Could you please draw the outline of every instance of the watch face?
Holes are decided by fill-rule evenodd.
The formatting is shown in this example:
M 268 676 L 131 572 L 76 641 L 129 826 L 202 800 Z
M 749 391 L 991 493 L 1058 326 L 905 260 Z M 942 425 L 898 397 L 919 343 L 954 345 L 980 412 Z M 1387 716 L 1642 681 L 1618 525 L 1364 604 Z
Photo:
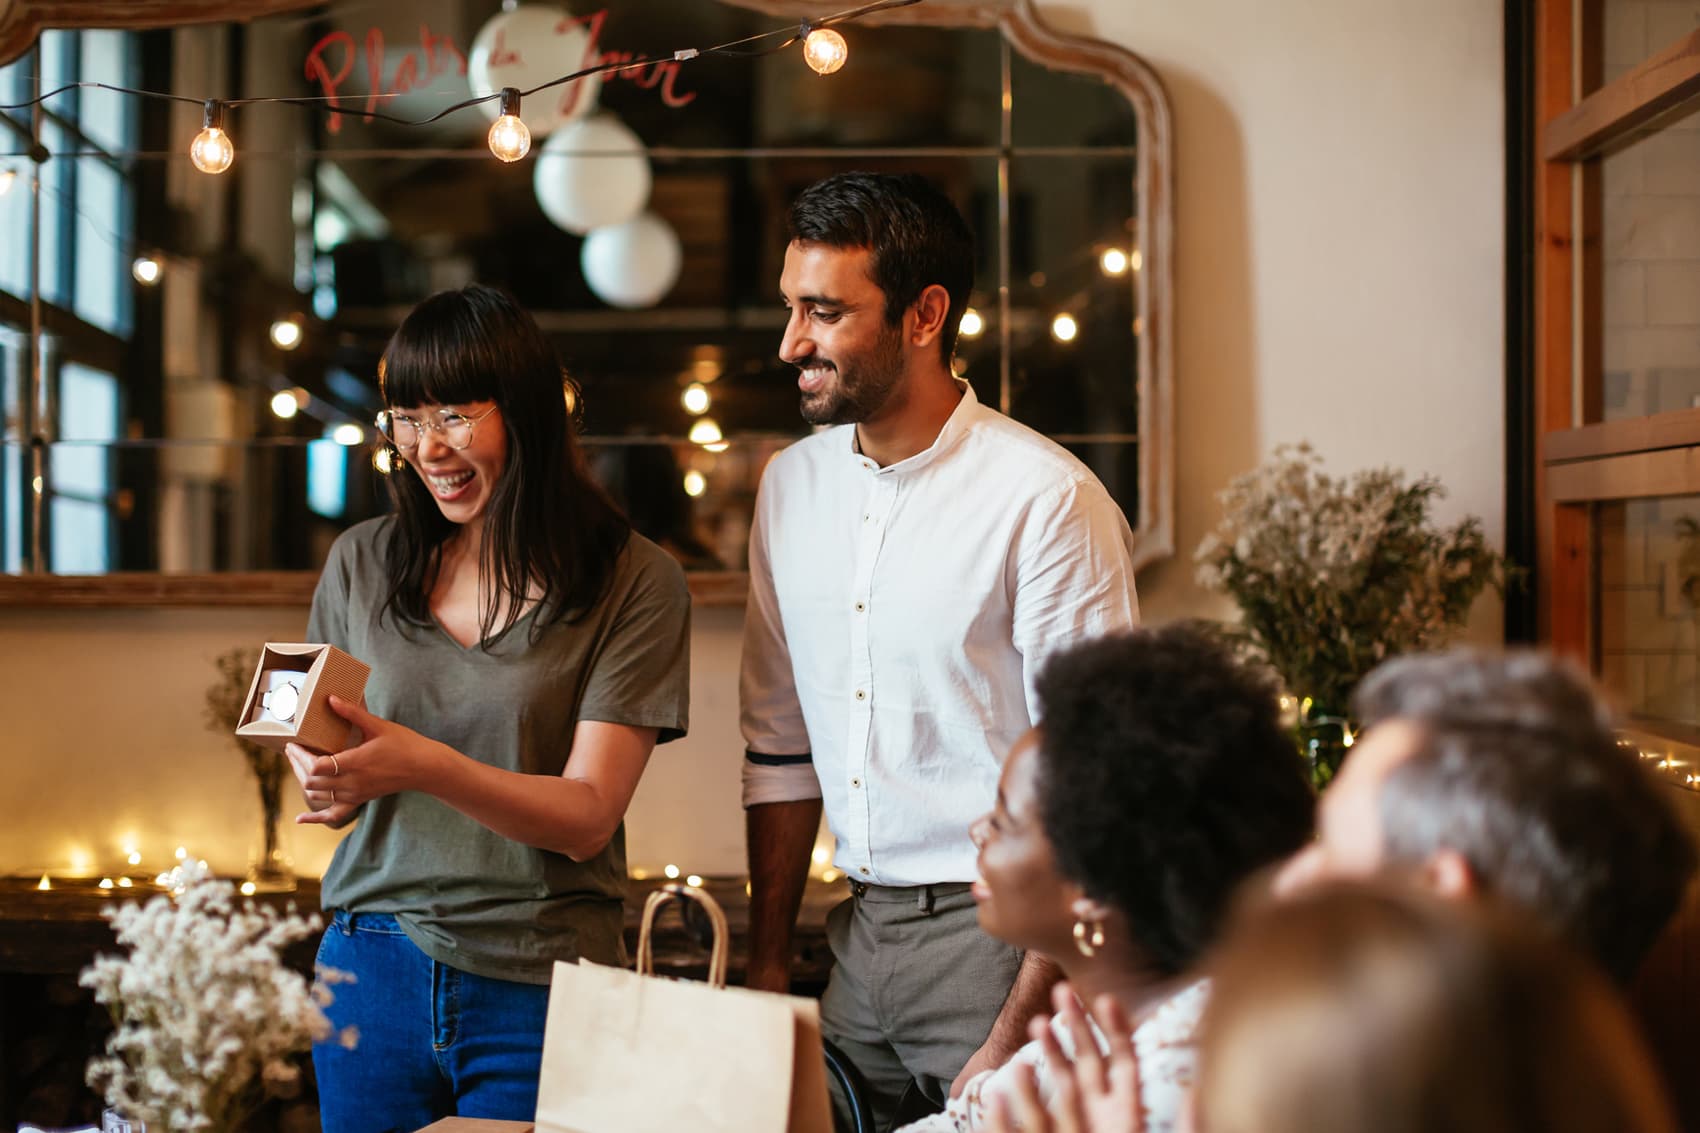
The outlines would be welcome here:
M 261 700 L 266 714 L 278 721 L 287 723 L 293 721 L 299 706 L 300 685 L 304 674 L 289 672 L 274 672 L 269 675 L 270 689 Z

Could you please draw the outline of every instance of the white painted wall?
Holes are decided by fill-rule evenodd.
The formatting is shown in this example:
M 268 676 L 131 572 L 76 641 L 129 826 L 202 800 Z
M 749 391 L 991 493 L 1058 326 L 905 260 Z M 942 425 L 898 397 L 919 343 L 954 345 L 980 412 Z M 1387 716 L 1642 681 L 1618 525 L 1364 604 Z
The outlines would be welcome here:
M 1155 66 L 1173 101 L 1177 147 L 1178 558 L 1142 576 L 1143 604 L 1151 621 L 1225 611 L 1193 585 L 1190 551 L 1215 519 L 1214 493 L 1282 441 L 1310 439 L 1338 471 L 1383 463 L 1440 475 L 1451 491 L 1444 515 L 1479 514 L 1497 542 L 1503 529 L 1501 13 L 1494 0 L 1432 0 L 1419 6 L 1387 0 L 1098 0 L 1043 8 L 1058 25 L 1131 45 Z M 151 861 L 183 841 L 226 870 L 243 868 L 258 810 L 238 754 L 200 726 L 199 703 L 213 656 L 232 645 L 299 635 L 302 611 L 0 611 L 0 718 L 5 719 L 0 874 L 66 866 L 73 847 L 115 867 L 123 834 L 139 833 Z M 736 672 L 740 631 L 737 611 L 701 610 L 695 615 L 692 736 L 658 752 L 630 813 L 631 862 L 652 869 L 668 861 L 705 874 L 742 870 L 742 816 L 737 803 Z M 305 829 L 291 840 L 298 867 L 317 871 L 329 857 L 328 835 Z M 1498 605 L 1483 601 L 1474 635 L 1497 636 Z

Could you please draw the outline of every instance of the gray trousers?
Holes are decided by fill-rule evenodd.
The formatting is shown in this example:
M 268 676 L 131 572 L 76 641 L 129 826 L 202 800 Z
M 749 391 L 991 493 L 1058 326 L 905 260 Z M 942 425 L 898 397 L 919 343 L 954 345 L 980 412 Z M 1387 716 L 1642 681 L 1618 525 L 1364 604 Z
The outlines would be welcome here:
M 1006 1000 L 1022 960 L 1021 952 L 983 933 L 967 883 L 952 883 L 908 888 L 856 886 L 857 895 L 837 906 L 827 916 L 827 932 L 835 963 L 821 1001 L 822 1033 L 840 1048 L 866 1078 L 878 1129 L 889 1129 L 898 1102 L 912 1079 L 931 1100 L 942 1105 L 957 1074 L 983 1043 Z

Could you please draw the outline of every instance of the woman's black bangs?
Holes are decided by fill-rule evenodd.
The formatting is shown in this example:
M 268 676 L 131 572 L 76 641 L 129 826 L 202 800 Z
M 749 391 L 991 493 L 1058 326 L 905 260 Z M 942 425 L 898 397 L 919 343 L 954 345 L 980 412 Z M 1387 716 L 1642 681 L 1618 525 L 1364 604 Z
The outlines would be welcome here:
M 380 372 L 383 396 L 386 405 L 401 408 L 413 408 L 424 405 L 449 405 L 497 399 L 498 385 L 490 358 L 480 349 L 469 350 L 452 340 L 455 336 L 441 332 L 424 335 L 418 340 L 398 332 L 385 353 Z

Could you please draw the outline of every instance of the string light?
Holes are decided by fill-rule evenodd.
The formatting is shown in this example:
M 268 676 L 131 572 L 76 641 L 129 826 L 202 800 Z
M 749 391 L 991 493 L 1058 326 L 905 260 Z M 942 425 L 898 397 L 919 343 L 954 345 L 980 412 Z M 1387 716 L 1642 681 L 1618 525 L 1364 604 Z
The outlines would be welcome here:
M 270 338 L 274 345 L 283 350 L 293 350 L 301 344 L 305 333 L 301 322 L 292 316 L 274 321 L 270 328 Z
M 501 114 L 491 126 L 488 135 L 489 148 L 496 157 L 506 163 L 516 162 L 526 156 L 531 146 L 531 135 L 529 129 L 519 116 L 521 107 L 521 94 L 517 88 L 507 87 L 500 92 L 501 102 Z
M 152 286 L 158 283 L 163 273 L 163 267 L 159 260 L 146 254 L 136 257 L 132 264 L 131 273 L 136 282 L 144 286 Z
M 257 892 L 257 888 L 254 882 L 250 881 L 244 881 L 239 888 L 242 895 L 247 896 L 252 896 Z
M 1051 325 L 1051 334 L 1056 341 L 1063 343 L 1072 342 L 1078 335 L 1078 324 L 1072 316 L 1066 313 L 1061 313 L 1054 318 Z
M 1119 248 L 1112 247 L 1105 250 L 1101 256 L 1100 265 L 1104 274 L 1111 276 L 1121 276 L 1128 270 L 1130 263 L 1128 255 Z
M 42 891 L 47 891 L 52 889 L 52 884 L 48 874 L 44 873 L 37 884 L 36 889 Z
M 687 885 L 694 888 L 701 888 L 703 884 L 703 877 L 693 874 L 686 877 Z
M 809 31 L 804 41 L 804 57 L 808 66 L 820 75 L 829 75 L 841 69 L 847 60 L 848 46 L 843 36 L 832 28 L 816 27 Z
M 707 388 L 699 382 L 693 382 L 684 389 L 681 400 L 686 411 L 694 415 L 700 415 L 707 411 L 711 403 L 711 397 Z
M 685 473 L 683 479 L 683 489 L 689 497 L 696 498 L 702 496 L 706 490 L 707 482 L 702 472 L 692 469 Z
M 982 334 L 985 326 L 983 318 L 976 309 L 970 307 L 965 310 L 959 324 L 959 334 L 966 338 L 976 338 Z
M 139 851 L 132 849 L 127 855 L 127 864 L 132 866 L 139 865 L 141 861 L 141 855 Z
M 351 423 L 344 423 L 336 427 L 331 434 L 331 439 L 340 445 L 347 447 L 354 447 L 363 443 L 365 439 L 365 432 L 359 425 Z
M 216 175 L 225 172 L 234 161 L 234 146 L 229 136 L 224 130 L 225 105 L 221 100 L 210 99 L 205 102 L 203 128 L 191 144 L 190 153 L 191 160 L 196 167 L 203 172 Z
M 679 878 L 681 873 L 680 869 L 675 865 L 670 863 L 665 866 L 663 872 L 667 878 L 675 880 Z
M 709 417 L 702 417 L 692 424 L 688 434 L 688 439 L 693 443 L 706 446 L 723 441 L 723 435 L 718 423 Z
M 286 390 L 275 394 L 270 401 L 270 407 L 275 416 L 281 419 L 287 420 L 296 416 L 299 411 L 305 407 L 297 398 L 294 390 Z

